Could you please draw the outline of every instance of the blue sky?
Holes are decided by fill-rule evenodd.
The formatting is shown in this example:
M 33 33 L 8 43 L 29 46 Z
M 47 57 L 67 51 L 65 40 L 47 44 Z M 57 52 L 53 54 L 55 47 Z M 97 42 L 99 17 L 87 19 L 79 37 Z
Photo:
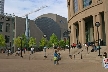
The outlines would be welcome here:
M 41 15 L 44 14 L 50 13 L 57 14 L 59 15 L 67 18 L 68 15 L 67 10 L 67 0 L 5 0 L 4 11 L 6 13 L 13 14 L 13 13 L 17 16 L 21 17 L 28 13 L 38 9 L 39 8 L 46 5 L 49 6 L 37 12 L 35 12 L 29 15 L 29 19 L 33 19 L 32 20 Z

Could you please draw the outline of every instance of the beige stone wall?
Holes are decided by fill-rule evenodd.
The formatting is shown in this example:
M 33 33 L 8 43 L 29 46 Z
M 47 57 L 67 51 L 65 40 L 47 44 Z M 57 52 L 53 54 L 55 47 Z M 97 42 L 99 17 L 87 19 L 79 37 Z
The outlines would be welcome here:
M 107 31 L 108 31 L 107 27 L 108 21 L 108 9 L 107 4 L 108 6 L 108 0 L 99 0 L 101 1 L 97 0 L 92 0 L 92 4 L 91 5 L 84 8 L 83 9 L 83 4 L 82 0 L 78 0 L 78 12 L 76 13 L 75 14 L 73 8 L 73 4 L 72 0 L 68 0 L 67 2 L 68 12 L 68 27 L 72 26 L 71 27 L 71 34 L 70 35 L 71 39 L 71 43 L 76 43 L 76 39 L 74 38 L 76 38 L 75 33 L 76 35 L 75 31 L 76 32 L 74 24 L 75 24 L 77 21 L 80 27 L 78 28 L 80 29 L 79 32 L 80 36 L 79 34 L 80 39 L 81 40 L 79 40 L 82 44 L 86 42 L 85 39 L 85 21 L 82 19 L 88 18 L 86 17 L 92 16 L 93 17 L 94 31 L 94 35 L 95 41 L 97 38 L 97 34 L 96 33 L 97 29 L 95 25 L 96 22 L 100 22 L 101 25 L 102 23 L 102 19 L 100 15 L 100 12 L 104 12 L 104 16 L 105 26 L 106 39 L 106 43 L 108 46 L 108 36 Z M 102 31 L 102 26 L 100 26 L 99 29 L 100 38 L 103 38 Z

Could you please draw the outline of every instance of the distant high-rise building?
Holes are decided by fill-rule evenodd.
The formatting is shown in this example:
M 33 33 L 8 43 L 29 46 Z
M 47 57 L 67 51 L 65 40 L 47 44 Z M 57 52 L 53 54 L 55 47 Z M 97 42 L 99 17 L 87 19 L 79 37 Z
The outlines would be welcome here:
M 0 0 L 0 14 L 4 14 L 4 1 L 6 0 Z

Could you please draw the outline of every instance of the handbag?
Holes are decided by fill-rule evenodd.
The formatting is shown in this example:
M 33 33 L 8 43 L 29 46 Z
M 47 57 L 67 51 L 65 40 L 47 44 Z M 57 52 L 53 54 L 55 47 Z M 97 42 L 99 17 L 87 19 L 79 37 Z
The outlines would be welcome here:
M 57 60 L 59 58 L 55 57 L 54 56 L 54 60 Z

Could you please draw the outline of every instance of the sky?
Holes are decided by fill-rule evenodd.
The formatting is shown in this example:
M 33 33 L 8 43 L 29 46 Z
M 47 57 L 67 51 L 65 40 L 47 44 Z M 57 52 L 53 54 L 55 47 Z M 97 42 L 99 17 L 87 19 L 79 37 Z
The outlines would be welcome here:
M 44 14 L 51 13 L 59 15 L 65 17 L 66 19 L 68 15 L 67 10 L 67 0 L 5 0 L 4 9 L 4 13 L 13 14 L 13 13 L 17 16 L 22 17 L 31 12 L 32 12 L 34 13 L 28 15 L 29 19 L 33 20 L 39 16 Z M 47 7 L 42 9 L 36 12 L 34 12 L 32 11 L 34 11 L 42 7 L 43 6 L 49 6 Z

